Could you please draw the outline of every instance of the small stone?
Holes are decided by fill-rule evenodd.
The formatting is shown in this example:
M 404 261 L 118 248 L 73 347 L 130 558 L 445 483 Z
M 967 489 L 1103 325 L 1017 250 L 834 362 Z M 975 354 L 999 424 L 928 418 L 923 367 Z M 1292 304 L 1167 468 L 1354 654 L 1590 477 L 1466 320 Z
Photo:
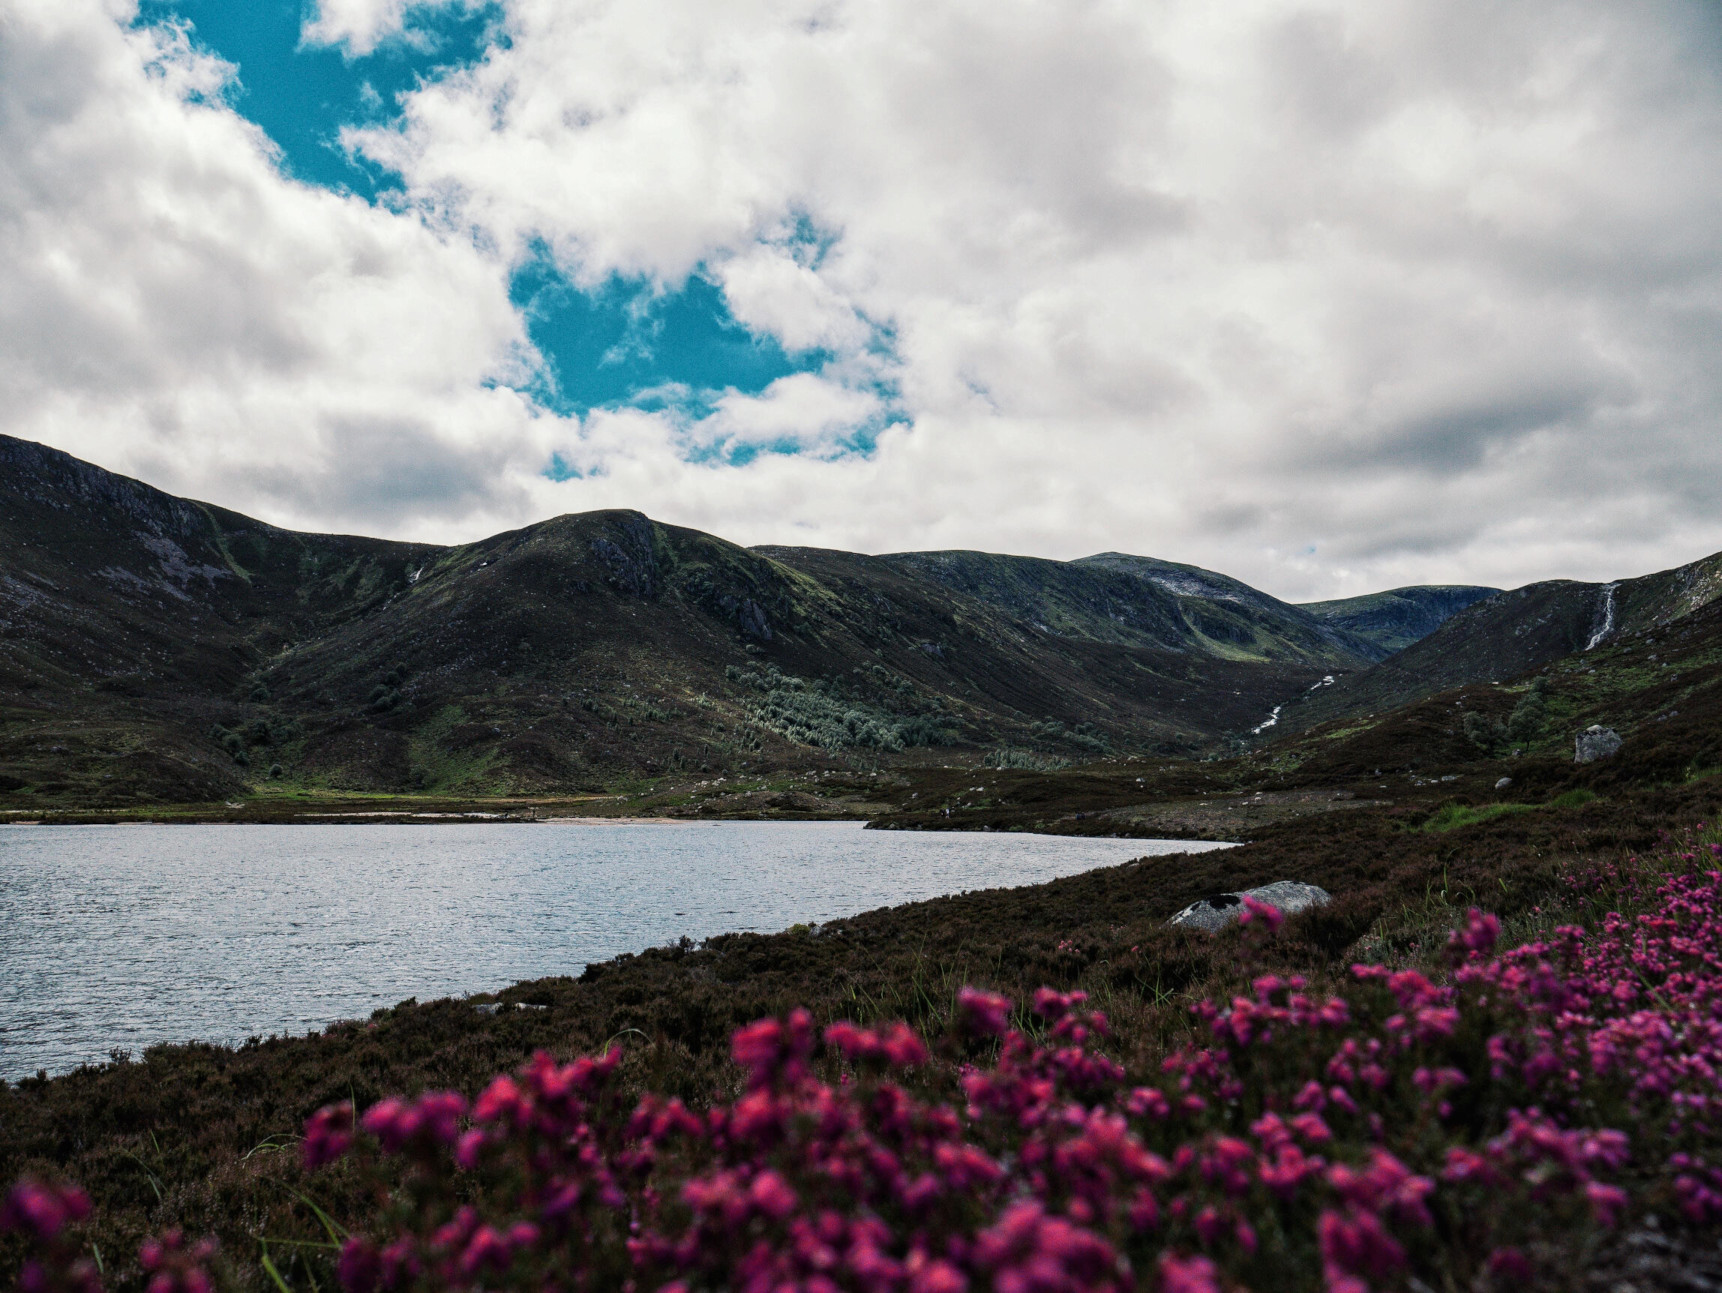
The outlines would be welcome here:
M 1499 791 L 1504 790 L 1512 784 L 1512 778 L 1509 776 L 1502 776 L 1495 784 L 1495 790 Z
M 1599 725 L 1592 725 L 1575 738 L 1575 763 L 1587 763 L 1614 756 L 1622 746 L 1623 740 L 1615 730 Z

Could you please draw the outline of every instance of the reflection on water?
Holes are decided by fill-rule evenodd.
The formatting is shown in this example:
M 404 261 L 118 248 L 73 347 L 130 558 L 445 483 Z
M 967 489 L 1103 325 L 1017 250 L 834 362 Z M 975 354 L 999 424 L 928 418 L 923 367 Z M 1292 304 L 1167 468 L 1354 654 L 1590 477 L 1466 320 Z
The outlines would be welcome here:
M 523 979 L 571 973 L 622 952 L 730 931 L 771 931 L 962 890 L 1030 884 L 1149 854 L 1210 849 L 1223 845 L 1025 835 L 864 831 L 852 823 L 729 823 L 668 826 L 506 825 L 0 827 L 0 1076 L 13 1080 L 42 1068 L 55 1072 L 162 1041 L 238 1042 L 251 1035 L 305 1031 L 402 1001 L 493 990 Z

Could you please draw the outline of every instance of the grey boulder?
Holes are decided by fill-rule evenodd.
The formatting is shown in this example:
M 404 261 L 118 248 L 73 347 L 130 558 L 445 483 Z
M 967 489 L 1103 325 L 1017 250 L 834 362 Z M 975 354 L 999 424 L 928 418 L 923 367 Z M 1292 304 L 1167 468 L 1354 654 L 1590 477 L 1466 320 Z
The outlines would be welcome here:
M 1245 891 L 1221 894 L 1199 900 L 1173 915 L 1166 923 L 1170 926 L 1216 932 L 1235 920 L 1244 912 L 1243 900 L 1245 896 L 1274 907 L 1284 915 L 1290 915 L 1331 902 L 1331 895 L 1321 887 L 1292 881 L 1281 881 Z
M 1599 725 L 1592 725 L 1575 738 L 1575 763 L 1587 763 L 1614 756 L 1622 746 L 1622 739 L 1616 730 Z

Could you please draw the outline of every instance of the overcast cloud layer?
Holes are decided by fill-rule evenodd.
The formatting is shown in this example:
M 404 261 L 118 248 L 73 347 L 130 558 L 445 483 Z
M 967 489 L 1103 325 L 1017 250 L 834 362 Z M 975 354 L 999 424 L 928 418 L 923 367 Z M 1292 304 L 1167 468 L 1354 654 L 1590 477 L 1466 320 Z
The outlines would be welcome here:
M 423 85 L 389 126 L 350 131 L 347 146 L 400 173 L 405 189 L 383 206 L 285 179 L 271 142 L 223 98 L 234 72 L 171 27 L 138 27 L 121 0 L 6 0 L 0 7 L 0 429 L 283 524 L 438 540 L 466 539 L 562 512 L 623 505 L 739 540 L 883 550 L 959 546 L 1067 557 L 1118 548 L 1215 567 L 1295 600 L 1416 582 L 1518 582 L 1637 574 L 1722 550 L 1722 22 L 1715 5 L 1383 0 L 1257 3 L 982 0 L 506 0 L 502 40 L 477 64 Z M 512 272 L 547 253 L 577 286 L 642 276 L 672 291 L 697 270 L 722 285 L 732 316 L 789 351 L 830 357 L 763 390 L 568 414 L 540 401 L 551 378 L 509 293 Z M 304 37 L 361 55 L 402 36 L 407 0 L 323 0 Z

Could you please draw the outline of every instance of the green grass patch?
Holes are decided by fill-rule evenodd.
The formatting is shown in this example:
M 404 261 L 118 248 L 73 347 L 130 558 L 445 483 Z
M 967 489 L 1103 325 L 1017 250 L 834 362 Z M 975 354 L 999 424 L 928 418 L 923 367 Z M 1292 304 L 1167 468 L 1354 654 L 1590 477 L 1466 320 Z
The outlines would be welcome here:
M 1505 816 L 1534 810 L 1537 806 L 1528 804 L 1504 803 L 1475 806 L 1450 803 L 1437 810 L 1420 828 L 1424 833 L 1441 833 L 1493 820 Z

